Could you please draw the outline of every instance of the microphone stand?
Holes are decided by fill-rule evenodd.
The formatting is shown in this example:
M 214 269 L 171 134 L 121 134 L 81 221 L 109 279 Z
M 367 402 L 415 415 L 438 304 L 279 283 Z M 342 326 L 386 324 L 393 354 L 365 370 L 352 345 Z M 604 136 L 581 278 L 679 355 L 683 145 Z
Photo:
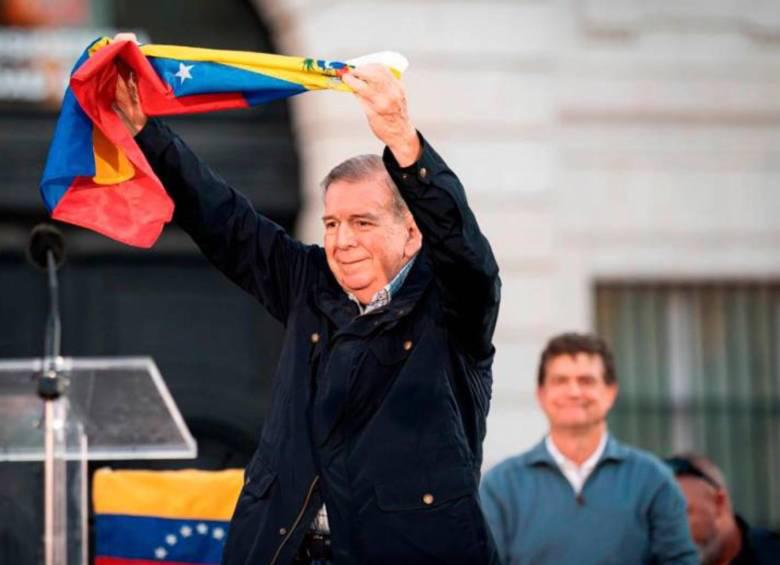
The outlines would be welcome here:
M 58 444 L 62 447 L 64 443 L 66 407 L 60 400 L 67 384 L 61 374 L 60 348 L 61 344 L 61 328 L 57 271 L 64 258 L 64 247 L 61 233 L 56 228 L 44 224 L 37 226 L 32 232 L 30 246 L 30 258 L 37 267 L 46 267 L 49 298 L 49 310 L 45 334 L 43 367 L 38 382 L 37 392 L 44 404 L 44 565 L 65 565 L 67 561 L 66 526 L 67 515 L 65 498 L 55 497 L 55 480 L 65 481 L 64 469 L 57 466 L 56 449 Z
M 52 249 L 47 249 L 46 253 L 48 282 L 50 305 L 50 309 L 47 324 L 45 339 L 45 353 L 48 358 L 54 359 L 60 356 L 61 337 L 61 325 L 59 309 L 59 298 L 57 268 L 55 257 Z

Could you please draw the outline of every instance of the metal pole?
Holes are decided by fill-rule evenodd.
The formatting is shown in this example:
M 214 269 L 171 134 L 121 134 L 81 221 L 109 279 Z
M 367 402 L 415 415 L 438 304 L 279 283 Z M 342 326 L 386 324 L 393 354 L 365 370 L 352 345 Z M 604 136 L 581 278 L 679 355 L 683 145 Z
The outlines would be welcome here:
M 56 400 L 46 400 L 44 405 L 45 429 L 45 453 L 44 476 L 44 501 L 45 529 L 44 533 L 45 561 L 45 565 L 54 565 L 54 457 L 53 405 Z M 49 378 L 45 376 L 41 378 Z
M 65 548 L 59 547 L 63 540 L 55 538 L 55 528 L 65 524 L 58 524 L 63 518 L 61 509 L 55 507 L 55 433 L 56 403 L 60 400 L 61 386 L 57 363 L 60 352 L 61 338 L 61 325 L 59 311 L 57 268 L 53 251 L 49 249 L 46 253 L 50 307 L 45 337 L 45 353 L 43 373 L 39 385 L 39 393 L 44 399 L 44 541 L 45 565 L 65 565 L 67 557 Z

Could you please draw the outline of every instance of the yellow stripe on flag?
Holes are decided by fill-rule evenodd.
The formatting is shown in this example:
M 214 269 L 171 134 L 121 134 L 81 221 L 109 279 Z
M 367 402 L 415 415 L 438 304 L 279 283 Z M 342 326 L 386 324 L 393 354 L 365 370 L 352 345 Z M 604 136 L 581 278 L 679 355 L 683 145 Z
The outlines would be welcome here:
M 176 471 L 157 471 L 115 470 L 104 468 L 95 472 L 93 480 L 93 505 L 96 514 L 115 514 L 187 519 L 218 520 L 230 520 L 243 483 L 244 472 L 240 468 L 221 471 L 184 470 Z
M 89 49 L 88 53 L 90 57 L 94 55 L 98 50 L 106 46 L 111 43 L 111 39 L 106 37 L 102 37 L 95 41 Z
M 298 57 L 240 51 L 210 49 L 179 46 L 150 44 L 139 46 L 144 56 L 190 61 L 203 61 L 225 65 L 287 81 L 301 85 L 309 90 L 328 89 L 352 92 L 337 76 L 334 70 L 317 68 L 315 60 Z
M 95 184 L 108 185 L 118 184 L 135 177 L 135 169 L 123 151 L 117 146 L 110 142 L 100 130 L 96 126 L 93 130 L 93 148 L 96 174 L 92 177 Z

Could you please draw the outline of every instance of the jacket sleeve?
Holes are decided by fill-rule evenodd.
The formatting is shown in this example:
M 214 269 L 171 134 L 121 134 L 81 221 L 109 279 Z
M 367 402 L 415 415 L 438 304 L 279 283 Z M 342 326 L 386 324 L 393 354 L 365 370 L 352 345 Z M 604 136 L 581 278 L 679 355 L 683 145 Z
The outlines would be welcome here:
M 650 538 L 651 552 L 657 564 L 695 565 L 699 563 L 698 553 L 690 535 L 687 514 L 687 503 L 675 480 L 669 477 L 659 488 L 653 499 L 649 510 L 650 514 Z
M 224 180 L 209 169 L 174 132 L 159 120 L 151 119 L 135 139 L 175 204 L 174 220 L 191 236 L 208 260 L 233 281 L 258 299 L 273 316 L 284 323 L 296 294 L 305 287 L 308 269 L 315 247 L 304 245 L 290 238 L 282 228 L 257 212 L 247 198 L 229 186 Z
M 468 204 L 463 186 L 457 177 L 421 135 L 422 154 L 415 164 L 404 168 L 400 167 L 389 149 L 385 149 L 384 157 L 385 166 L 401 192 L 423 236 L 423 241 L 433 262 L 435 282 L 443 299 L 443 306 L 452 332 L 460 347 L 478 361 L 493 354 L 492 337 L 496 322 L 500 297 L 500 283 L 498 267 L 489 244 L 482 233 Z

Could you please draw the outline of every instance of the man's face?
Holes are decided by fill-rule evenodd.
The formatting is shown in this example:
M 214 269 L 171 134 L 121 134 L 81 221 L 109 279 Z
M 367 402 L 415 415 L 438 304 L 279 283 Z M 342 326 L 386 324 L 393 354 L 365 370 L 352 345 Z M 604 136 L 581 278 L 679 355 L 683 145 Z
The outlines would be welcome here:
M 724 540 L 719 530 L 723 509 L 722 498 L 724 493 L 698 477 L 680 476 L 678 482 L 687 502 L 687 511 L 690 530 L 694 542 L 697 546 L 703 563 L 713 563 L 717 561 L 722 552 Z
M 368 303 L 375 293 L 382 288 L 398 273 L 401 268 L 420 248 L 421 237 L 410 214 L 400 215 L 394 210 L 392 192 L 380 176 L 359 182 L 336 181 L 330 184 L 325 194 L 324 232 L 324 246 L 329 266 L 338 282 L 344 290 L 353 294 L 363 303 Z
M 605 384 L 604 377 L 605 368 L 601 356 L 582 353 L 574 355 L 562 355 L 551 358 L 546 364 L 544 382 L 537 388 L 537 398 L 553 429 L 585 429 L 601 424 L 605 419 L 617 396 L 617 384 Z

